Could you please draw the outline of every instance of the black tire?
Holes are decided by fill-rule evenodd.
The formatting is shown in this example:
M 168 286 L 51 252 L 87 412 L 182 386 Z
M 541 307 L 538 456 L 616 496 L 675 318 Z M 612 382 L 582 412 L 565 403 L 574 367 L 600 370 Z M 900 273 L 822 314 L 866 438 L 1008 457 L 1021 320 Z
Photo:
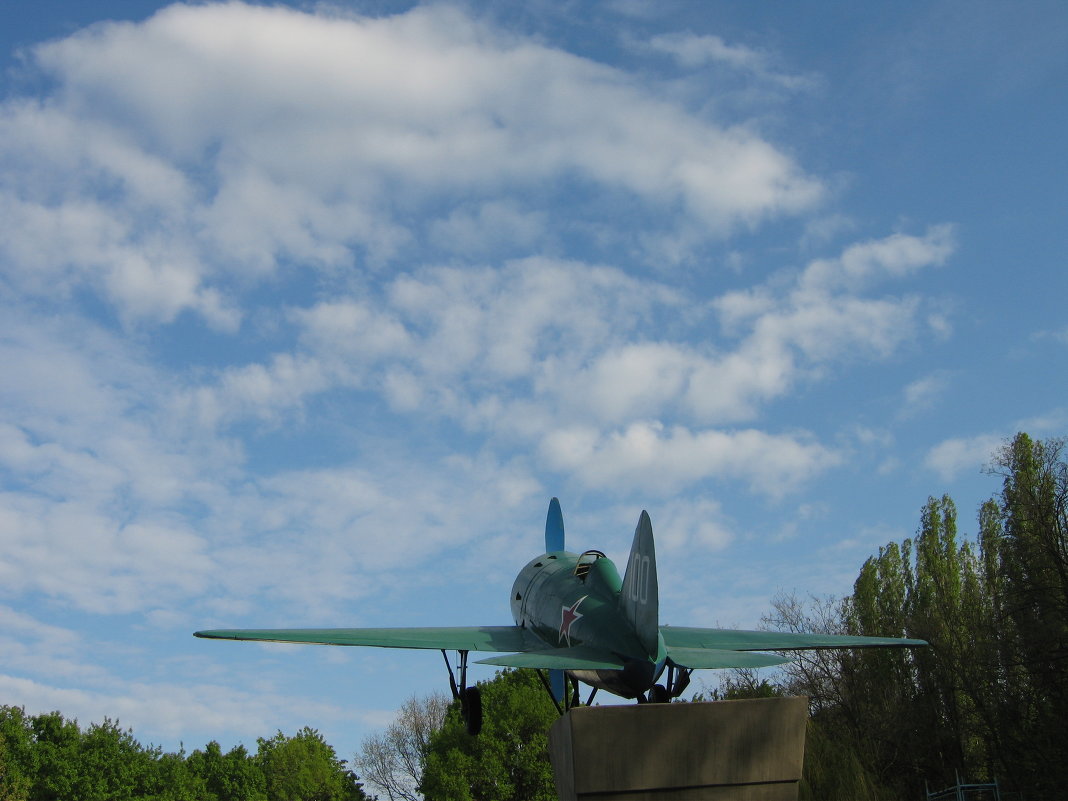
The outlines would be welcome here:
M 480 692 L 477 687 L 471 687 L 464 690 L 461 695 L 461 710 L 468 734 L 472 736 L 477 736 L 481 730 L 483 721 L 482 705 Z
M 652 703 L 666 703 L 670 701 L 670 693 L 663 685 L 657 684 L 652 687 L 649 692 L 649 701 Z

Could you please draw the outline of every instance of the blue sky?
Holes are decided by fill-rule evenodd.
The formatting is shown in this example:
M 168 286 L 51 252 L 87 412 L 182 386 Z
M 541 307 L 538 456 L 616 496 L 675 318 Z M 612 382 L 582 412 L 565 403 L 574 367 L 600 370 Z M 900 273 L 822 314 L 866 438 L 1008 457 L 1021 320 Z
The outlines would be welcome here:
M 641 508 L 649 510 L 657 539 L 664 623 L 755 627 L 777 592 L 845 595 L 866 556 L 913 533 L 926 496 L 952 493 L 970 534 L 976 508 L 998 485 L 980 470 L 1000 441 L 1018 430 L 1054 437 L 1068 430 L 1066 293 L 1068 11 L 1061 3 L 654 4 L 620 3 L 180 5 L 121 2 L 4 4 L 0 17 L 4 67 L 0 125 L 0 702 L 97 721 L 108 715 L 165 748 L 245 741 L 311 724 L 348 756 L 410 696 L 447 687 L 439 654 L 206 642 L 190 637 L 195 628 L 505 624 L 513 575 L 540 548 L 547 499 L 561 497 L 570 546 L 624 558 Z

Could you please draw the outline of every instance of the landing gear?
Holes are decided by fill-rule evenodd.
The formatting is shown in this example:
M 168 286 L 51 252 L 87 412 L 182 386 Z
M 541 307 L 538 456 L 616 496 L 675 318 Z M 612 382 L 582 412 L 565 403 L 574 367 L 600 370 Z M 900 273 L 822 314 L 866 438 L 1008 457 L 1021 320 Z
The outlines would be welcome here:
M 460 694 L 461 708 L 461 715 L 469 735 L 477 736 L 481 730 L 483 721 L 481 696 L 478 687 L 468 687 Z
M 579 681 L 572 676 L 564 674 L 563 694 L 562 699 L 558 700 L 552 686 L 550 678 L 546 675 L 547 671 L 539 669 L 536 672 L 553 704 L 561 715 L 565 714 L 568 710 L 582 705 L 579 693 Z M 590 706 L 597 691 L 595 686 L 584 704 Z
M 667 668 L 667 680 L 665 684 L 661 689 L 666 689 L 666 696 L 665 701 L 677 698 L 683 693 L 690 683 L 692 669 L 677 666 L 669 662 Z
M 680 667 L 669 662 L 666 671 L 666 681 L 662 684 L 655 684 L 645 693 L 640 694 L 637 698 L 638 703 L 668 703 L 672 700 L 679 697 L 689 684 L 692 669 Z
M 445 660 L 449 675 L 450 685 L 454 700 L 459 700 L 461 705 L 461 716 L 469 735 L 477 736 L 481 730 L 483 721 L 481 694 L 477 687 L 467 687 L 467 667 L 469 651 L 465 650 L 458 650 L 460 681 L 458 686 L 447 652 L 443 648 L 441 652 Z

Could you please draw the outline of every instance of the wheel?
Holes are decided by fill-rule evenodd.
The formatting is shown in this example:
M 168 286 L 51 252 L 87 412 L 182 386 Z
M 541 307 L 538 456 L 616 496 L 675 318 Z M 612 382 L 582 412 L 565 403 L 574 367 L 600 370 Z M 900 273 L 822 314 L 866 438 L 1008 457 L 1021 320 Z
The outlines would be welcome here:
M 670 701 L 670 693 L 663 685 L 657 684 L 652 687 L 649 692 L 649 701 L 652 703 L 666 703 Z
M 483 719 L 480 690 L 476 687 L 465 688 L 461 695 L 461 710 L 468 734 L 476 737 L 481 730 Z

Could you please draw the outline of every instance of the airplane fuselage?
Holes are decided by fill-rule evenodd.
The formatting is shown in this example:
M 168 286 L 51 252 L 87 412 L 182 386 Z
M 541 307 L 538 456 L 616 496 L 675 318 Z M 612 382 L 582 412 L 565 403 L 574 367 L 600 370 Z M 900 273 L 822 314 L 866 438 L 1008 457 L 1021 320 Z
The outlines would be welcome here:
M 618 656 L 625 665 L 619 670 L 568 670 L 569 675 L 589 685 L 626 698 L 634 698 L 649 690 L 664 669 L 667 653 L 662 636 L 658 636 L 654 653 L 643 646 L 633 625 L 621 609 L 620 598 L 623 583 L 613 562 L 598 551 L 579 554 L 562 551 L 544 554 L 528 563 L 519 573 L 513 585 L 510 602 L 513 618 L 517 625 L 531 631 L 550 648 L 589 646 Z

